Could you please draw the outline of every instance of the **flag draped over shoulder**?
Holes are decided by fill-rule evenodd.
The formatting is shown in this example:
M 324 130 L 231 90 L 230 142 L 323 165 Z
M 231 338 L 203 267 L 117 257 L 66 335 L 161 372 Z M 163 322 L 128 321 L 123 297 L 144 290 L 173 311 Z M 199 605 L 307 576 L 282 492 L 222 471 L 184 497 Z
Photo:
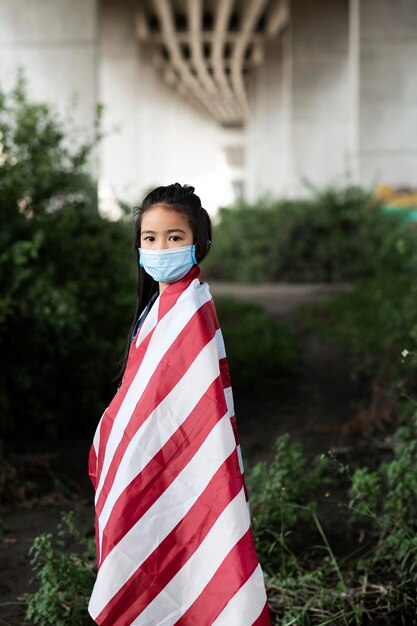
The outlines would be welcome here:
M 207 282 L 199 283 L 200 269 L 196 264 L 184 278 L 168 286 L 157 298 L 131 344 L 123 381 L 99 422 L 89 456 L 89 473 L 95 489 L 96 537 L 98 572 L 89 605 L 89 612 L 96 623 L 107 626 L 210 626 L 270 626 L 263 575 L 254 545 L 227 358 L 213 300 Z

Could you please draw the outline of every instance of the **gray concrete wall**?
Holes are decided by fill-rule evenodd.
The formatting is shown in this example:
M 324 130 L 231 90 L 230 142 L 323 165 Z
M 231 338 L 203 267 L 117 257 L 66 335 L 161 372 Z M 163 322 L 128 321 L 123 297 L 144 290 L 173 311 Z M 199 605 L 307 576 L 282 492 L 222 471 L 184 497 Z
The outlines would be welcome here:
M 293 0 L 291 6 L 292 64 L 292 131 L 293 175 L 296 188 L 301 190 L 303 177 L 318 185 L 344 182 L 347 173 L 348 165 L 349 76 L 348 34 L 349 11 L 348 0 Z
M 267 194 L 278 195 L 290 191 L 290 184 L 292 171 L 291 164 L 291 145 L 289 132 L 291 115 L 290 86 L 290 74 L 288 65 L 289 55 L 288 51 L 289 39 L 287 34 L 282 37 L 267 41 L 265 48 L 265 59 L 263 64 L 253 73 L 249 82 L 249 98 L 250 112 L 246 132 L 246 187 L 247 197 L 253 201 L 258 195 Z
M 15 84 L 17 68 L 23 67 L 28 82 L 29 94 L 35 100 L 52 102 L 62 113 L 71 107 L 71 102 L 77 100 L 77 107 L 73 110 L 74 121 L 90 131 L 92 125 L 97 97 L 97 47 L 98 39 L 97 16 L 97 0 L 0 0 L 0 80 L 2 87 L 8 90 Z
M 73 111 L 74 122 L 87 136 L 92 130 L 96 103 L 101 102 L 105 107 L 103 121 L 106 137 L 100 145 L 94 166 L 99 177 L 99 192 L 102 206 L 108 214 L 116 209 L 116 196 L 133 204 L 141 200 L 145 191 L 152 187 L 177 181 L 194 185 L 206 208 L 214 213 L 219 205 L 233 202 L 234 196 L 232 181 L 239 173 L 227 163 L 223 147 L 230 143 L 213 120 L 197 111 L 164 82 L 152 64 L 148 47 L 139 44 L 135 31 L 135 11 L 138 4 L 133 0 L 0 0 L 0 80 L 3 88 L 10 89 L 15 83 L 18 68 L 22 67 L 28 80 L 29 94 L 32 99 L 53 103 L 65 114 L 75 99 L 78 105 Z
M 309 193 L 303 181 L 307 180 L 315 185 L 336 184 L 345 182 L 349 171 L 349 129 L 350 109 L 349 94 L 350 76 L 349 53 L 349 23 L 348 0 L 293 0 L 291 4 L 291 15 L 289 27 L 279 40 L 271 41 L 266 48 L 265 63 L 257 69 L 252 80 L 250 95 L 251 117 L 248 128 L 248 154 L 252 155 L 248 161 L 248 195 L 253 201 L 258 193 L 269 192 L 274 195 L 285 195 Z
M 417 158 L 417 1 L 411 0 L 368 0 L 360 2 L 359 19 L 359 127 L 358 140 L 360 180 L 365 184 L 373 185 L 380 180 L 393 184 L 416 184 Z
M 417 167 L 417 82 L 414 75 L 417 63 L 417 0 L 292 0 L 290 25 L 282 36 L 266 43 L 264 63 L 251 74 L 249 89 L 250 116 L 245 135 L 246 193 L 249 201 L 266 192 L 275 195 L 309 192 L 303 186 L 303 177 L 318 186 L 355 180 L 369 187 L 380 181 L 396 184 L 415 184 Z M 117 125 L 121 132 L 108 135 L 99 149 L 100 194 L 110 205 L 115 195 L 134 203 L 152 186 L 178 181 L 193 184 L 211 212 L 234 200 L 233 181 L 241 180 L 241 168 L 227 161 L 224 148 L 242 145 L 240 136 L 223 132 L 215 122 L 192 107 L 170 87 L 166 85 L 152 64 L 150 50 L 138 41 L 135 31 L 136 0 L 0 0 L 0 82 L 6 90 L 14 84 L 18 67 L 24 68 L 31 98 L 56 104 L 60 110 L 67 111 L 76 96 L 79 105 L 73 111 L 75 122 L 90 132 L 97 101 L 105 105 L 104 125 L 109 132 Z

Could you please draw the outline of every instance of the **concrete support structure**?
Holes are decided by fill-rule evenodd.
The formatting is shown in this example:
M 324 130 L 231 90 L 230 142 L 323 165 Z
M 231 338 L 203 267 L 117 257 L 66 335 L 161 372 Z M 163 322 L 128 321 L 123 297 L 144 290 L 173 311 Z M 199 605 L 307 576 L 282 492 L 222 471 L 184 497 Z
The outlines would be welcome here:
M 393 185 L 415 185 L 417 168 L 417 84 L 413 77 L 417 69 L 417 3 L 413 0 L 401 0 L 395 5 L 389 0 L 297 0 L 291 1 L 289 26 L 278 40 L 265 47 L 264 63 L 252 72 L 247 144 L 248 157 L 246 175 L 248 198 L 253 202 L 259 194 L 269 192 L 275 195 L 304 193 L 303 178 L 317 185 L 355 182 L 370 188 L 383 181 Z
M 246 185 L 246 197 L 253 201 L 260 195 L 268 193 L 274 195 L 290 192 L 290 181 L 292 173 L 292 147 L 290 131 L 292 115 L 291 98 L 291 80 L 290 53 L 289 49 L 290 43 L 289 34 L 287 30 L 281 38 L 276 38 L 266 44 L 264 62 L 252 76 L 249 93 L 250 113 L 248 119 L 246 139 L 246 170 L 244 178 Z
M 358 129 L 357 136 L 359 181 L 367 185 L 373 185 L 380 180 L 399 185 L 416 184 L 417 174 L 417 82 L 415 78 L 417 71 L 417 3 L 413 0 L 396 0 L 395 4 L 388 0 L 353 0 L 352 5 L 359 4 L 356 10 L 359 50 Z
M 92 128 L 98 96 L 97 78 L 98 74 L 98 0 L 37 0 L 29 2 L 25 0 L 0 0 L 0 80 L 3 88 L 9 89 L 15 84 L 18 67 L 22 68 L 28 82 L 29 96 L 38 101 L 47 101 L 56 105 L 61 112 L 68 111 L 73 101 L 77 101 L 77 107 L 74 111 L 74 122 L 88 132 Z
M 339 184 L 345 182 L 348 166 L 349 140 L 349 97 L 348 0 L 293 0 L 291 4 L 290 22 L 280 39 L 266 47 L 264 64 L 255 70 L 250 96 L 251 110 L 248 126 L 248 145 L 255 146 L 255 152 L 247 163 L 248 197 L 253 202 L 260 193 L 270 193 L 275 195 L 303 193 L 303 179 L 319 186 L 330 183 Z
M 292 77 L 291 81 L 292 99 L 292 136 L 293 182 L 297 190 L 302 184 L 301 179 L 305 178 L 317 185 L 342 182 L 347 169 L 349 106 L 348 19 L 348 0 L 342 0 L 293 0 L 292 4 L 290 25 L 291 37 Z
M 131 202 L 139 202 L 150 188 L 175 182 L 192 184 L 205 202 L 207 210 L 214 214 L 219 204 L 233 202 L 234 196 L 231 173 L 222 145 L 224 140 L 221 128 L 214 119 L 197 109 L 167 84 L 153 66 L 152 59 L 153 50 L 138 39 L 135 28 L 135 14 L 137 3 L 133 0 L 102 0 L 100 6 L 100 50 L 99 99 L 105 106 L 104 123 L 106 128 L 119 127 L 119 132 L 110 134 L 104 141 L 101 152 L 101 180 L 119 196 Z
M 211 213 L 241 195 L 254 202 L 260 194 L 286 195 L 308 192 L 303 184 L 304 179 L 318 186 L 354 181 L 370 187 L 381 181 L 393 184 L 416 184 L 417 160 L 417 83 L 414 79 L 417 67 L 417 3 L 413 0 L 257 0 L 175 0 L 0 0 L 0 83 L 6 90 L 14 84 L 17 67 L 24 68 L 32 98 L 52 102 L 67 111 L 76 93 L 75 121 L 87 131 L 92 127 L 96 103 L 105 105 L 104 126 L 109 133 L 100 147 L 98 167 L 102 198 L 109 203 L 115 195 L 133 204 L 140 200 L 150 187 L 177 181 L 194 185 Z

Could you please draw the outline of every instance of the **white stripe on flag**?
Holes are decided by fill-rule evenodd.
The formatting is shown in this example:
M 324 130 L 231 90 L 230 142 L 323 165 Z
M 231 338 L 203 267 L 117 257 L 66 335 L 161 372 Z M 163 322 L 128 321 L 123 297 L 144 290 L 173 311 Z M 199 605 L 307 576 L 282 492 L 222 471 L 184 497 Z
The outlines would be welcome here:
M 234 595 L 211 626 L 252 626 L 261 613 L 265 604 L 266 596 L 263 573 L 259 564 L 258 564 L 251 576 Z
M 93 440 L 93 446 L 96 456 L 98 456 L 100 439 L 101 424 L 105 413 L 107 409 L 103 412 L 103 413 L 100 419 L 95 432 Z
M 224 388 L 224 392 L 227 406 L 228 408 L 228 412 L 230 418 L 234 415 L 234 405 L 233 394 L 231 386 Z
M 135 342 L 135 347 L 137 348 L 155 326 L 157 324 L 158 318 L 160 299 L 160 294 L 155 300 L 153 304 L 149 310 L 144 320 L 140 326 Z M 144 312 L 143 310 L 141 316 Z
M 218 358 L 220 359 L 226 357 L 226 354 L 224 341 L 222 333 L 220 328 L 216 330 L 216 338 L 218 353 Z
M 194 314 L 211 296 L 209 290 L 196 290 L 192 282 L 186 291 L 192 288 L 192 293 L 197 295 L 197 303 L 195 298 L 189 298 L 182 303 L 178 311 L 179 300 L 165 316 L 160 320 L 150 341 L 142 362 L 128 390 L 116 416 L 106 447 L 99 483 L 96 490 L 95 502 L 97 502 L 113 457 L 137 403 L 142 395 L 155 369 L 178 335 L 186 325 Z
M 219 375 L 219 365 L 216 353 L 214 337 L 201 351 L 181 379 L 150 415 L 138 430 L 127 446 L 125 453 L 119 464 L 113 485 L 107 498 L 100 517 L 100 525 L 103 532 L 114 505 L 119 497 L 136 476 L 141 472 L 189 415 L 209 386 Z M 100 534 L 100 546 L 102 537 Z
M 100 562 L 102 557 L 102 541 L 100 540 L 96 545 L 97 561 Z M 102 537 L 102 534 L 99 520 L 96 516 L 96 522 L 97 536 Z
M 190 558 L 164 588 L 131 624 L 131 626 L 169 626 L 173 624 L 179 619 L 198 597 L 215 573 L 226 556 L 248 529 L 250 524 L 243 487 L 235 497 L 222 512 L 200 545 Z
M 196 453 L 182 471 L 159 498 L 124 536 L 103 561 L 99 570 L 89 605 L 89 611 L 93 619 L 99 615 L 111 599 L 123 586 L 143 562 L 182 519 L 207 486 L 214 474 L 235 449 L 236 445 L 233 431 L 230 420 L 226 414 L 216 424 Z
M 241 473 L 244 473 L 244 468 L 242 454 L 240 444 L 238 444 L 237 447 L 237 451 L 239 463 L 239 465 Z

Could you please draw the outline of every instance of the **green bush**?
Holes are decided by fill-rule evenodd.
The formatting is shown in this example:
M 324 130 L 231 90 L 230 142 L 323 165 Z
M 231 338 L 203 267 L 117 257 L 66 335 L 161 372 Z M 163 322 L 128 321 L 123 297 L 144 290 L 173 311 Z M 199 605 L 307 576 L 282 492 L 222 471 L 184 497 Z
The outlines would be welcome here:
M 260 462 L 246 473 L 253 528 L 258 554 L 266 576 L 269 604 L 277 623 L 325 626 L 376 624 L 388 626 L 394 624 L 412 624 L 417 616 L 417 602 L 415 598 L 415 585 L 417 577 L 417 503 L 415 487 L 417 479 L 417 411 L 411 420 L 405 420 L 395 435 L 395 458 L 381 464 L 376 472 L 364 467 L 357 468 L 351 476 L 349 465 L 340 464 L 336 470 L 329 456 L 321 455 L 308 462 L 298 444 L 291 443 L 288 435 L 277 438 L 275 457 L 270 464 Z M 335 509 L 323 509 L 323 500 L 317 494 L 334 490 L 343 474 L 347 474 L 347 503 L 336 500 L 332 505 L 341 508 L 336 522 Z M 321 519 L 334 537 L 337 524 L 338 552 L 332 547 Z M 347 554 L 342 542 L 352 543 L 356 536 L 357 547 Z M 326 512 L 332 516 L 326 521 Z
M 215 228 L 212 249 L 205 263 L 206 271 L 211 278 L 244 282 L 287 281 L 315 282 L 319 281 L 330 282 L 355 280 L 387 271 L 404 271 L 406 267 L 416 268 L 415 248 L 417 239 L 414 226 L 405 227 L 394 217 L 383 214 L 379 205 L 370 193 L 356 187 L 341 189 L 327 188 L 318 192 L 310 199 L 278 200 L 268 197 L 261 198 L 252 205 L 241 201 L 232 207 L 220 209 L 220 219 Z
M 300 355 L 300 347 L 299 340 L 291 330 L 283 324 L 268 318 L 260 306 L 252 303 L 242 302 L 231 297 L 216 297 L 216 307 L 224 339 L 230 368 L 232 384 L 234 388 L 241 393 L 259 394 L 273 390 L 279 380 L 284 380 L 296 373 Z
M 90 155 L 99 138 L 99 129 L 89 141 L 78 141 L 47 105 L 31 103 L 27 98 L 24 80 L 20 79 L 11 94 L 0 92 L 0 139 L 1 143 L 0 190 L 1 223 L 0 236 L 0 345 L 2 356 L 0 379 L 0 437 L 22 445 L 21 430 L 24 423 L 26 440 L 31 442 L 54 436 L 89 433 L 114 390 L 110 380 L 115 372 L 114 366 L 133 312 L 134 276 L 131 247 L 131 227 L 126 220 L 111 223 L 100 216 L 97 207 L 96 182 L 90 174 Z
M 312 511 L 317 507 L 312 495 L 313 491 L 319 487 L 323 487 L 329 483 L 329 477 L 324 473 L 329 461 L 325 455 L 316 456 L 311 465 L 307 463 L 299 443 L 291 441 L 288 433 L 277 438 L 275 445 L 275 455 L 270 465 L 264 461 L 258 462 L 246 475 L 252 519 L 252 526 L 255 534 L 258 553 L 263 566 L 270 574 L 288 572 L 290 560 L 286 546 L 288 536 L 302 521 L 313 522 Z
M 334 488 L 336 481 L 340 483 L 339 474 L 350 473 L 350 467 L 341 465 L 335 473 L 327 455 L 318 456 L 308 462 L 299 444 L 291 442 L 288 434 L 278 437 L 275 444 L 275 456 L 271 463 L 260 462 L 246 472 L 252 523 L 258 553 L 265 576 L 270 610 L 278 623 L 306 626 L 343 626 L 413 624 L 417 614 L 415 588 L 417 567 L 416 538 L 417 504 L 415 494 L 417 459 L 417 412 L 410 421 L 406 419 L 395 435 L 396 444 L 394 458 L 374 471 L 359 467 L 349 479 L 349 502 L 339 516 L 341 526 L 337 532 L 343 540 L 355 534 L 363 536 L 365 520 L 366 532 L 359 559 L 357 552 L 341 556 L 334 551 L 320 520 L 322 504 L 316 494 Z M 94 540 L 76 528 L 73 515 L 69 514 L 64 519 L 56 536 L 44 533 L 36 538 L 31 549 L 31 563 L 39 584 L 38 590 L 27 598 L 27 619 L 40 626 L 83 626 L 91 623 L 86 607 L 96 575 Z M 335 523 L 332 518 L 326 522 L 329 529 Z
M 399 579 L 404 586 L 415 585 L 417 580 L 417 411 L 396 430 L 394 438 L 394 458 L 381 464 L 375 472 L 361 467 L 354 472 L 349 493 L 350 499 L 349 505 L 352 511 L 351 520 L 355 522 L 363 520 L 370 522 L 374 546 L 371 556 L 363 563 L 364 567 L 381 567 Z
M 330 300 L 323 303 L 312 303 L 304 306 L 298 314 L 303 323 L 304 327 L 320 334 L 327 340 L 331 341 L 352 355 L 352 377 L 365 376 L 378 377 L 383 382 L 387 392 L 398 401 L 406 389 L 408 395 L 417 392 L 417 358 L 414 348 L 417 341 L 417 287 L 413 276 L 407 273 L 386 274 L 358 282 L 351 291 L 340 293 Z
M 39 584 L 39 589 L 28 597 L 26 618 L 30 623 L 40 626 L 86 626 L 93 623 L 88 613 L 87 609 L 89 598 L 96 576 L 95 553 L 95 544 L 93 539 L 87 539 L 83 533 L 77 527 L 74 520 L 74 514 L 70 512 L 62 516 L 63 523 L 59 525 L 56 537 L 51 533 L 43 533 L 35 538 L 30 550 L 32 569 Z M 77 545 L 76 549 L 68 550 L 68 543 Z

